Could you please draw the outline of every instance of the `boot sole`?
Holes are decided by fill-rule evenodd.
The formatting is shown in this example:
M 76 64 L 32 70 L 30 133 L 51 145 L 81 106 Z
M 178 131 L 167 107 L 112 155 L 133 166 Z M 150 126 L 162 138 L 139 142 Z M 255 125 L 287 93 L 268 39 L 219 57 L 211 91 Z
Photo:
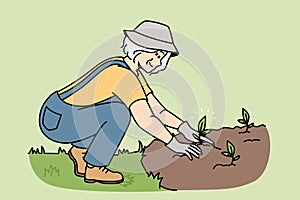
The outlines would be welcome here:
M 83 180 L 87 183 L 95 183 L 96 182 L 104 184 L 118 184 L 123 182 L 125 180 L 123 179 L 115 181 L 106 181 L 100 180 L 90 179 L 86 179 L 86 178 Z
M 82 173 L 77 171 L 78 167 L 76 159 L 74 158 L 70 151 L 68 153 L 69 157 L 73 162 L 75 166 L 74 170 L 74 174 L 79 177 L 84 177 L 85 175 L 85 173 Z

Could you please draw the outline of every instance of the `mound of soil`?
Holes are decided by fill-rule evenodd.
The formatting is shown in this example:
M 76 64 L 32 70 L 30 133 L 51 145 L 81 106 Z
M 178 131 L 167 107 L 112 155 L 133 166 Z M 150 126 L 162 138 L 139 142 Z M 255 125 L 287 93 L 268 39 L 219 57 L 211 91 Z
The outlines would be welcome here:
M 178 190 L 220 189 L 231 188 L 244 185 L 252 182 L 256 180 L 261 176 L 265 169 L 268 161 L 270 149 L 270 145 L 269 134 L 264 124 L 259 126 L 254 126 L 249 129 L 250 133 L 239 134 L 246 129 L 239 127 L 229 128 L 225 127 L 211 132 L 208 137 L 215 141 L 216 145 L 215 148 L 207 144 L 198 145 L 202 150 L 203 154 L 200 159 L 194 157 L 191 162 L 187 156 L 178 156 L 164 145 L 161 141 L 157 140 L 152 141 L 150 145 L 146 147 L 143 155 L 142 162 L 144 168 L 148 174 L 159 175 L 162 179 L 161 186 L 169 189 Z M 231 157 L 226 157 L 220 153 L 227 150 L 227 139 L 235 146 L 235 155 L 240 155 L 240 159 L 234 162 L 235 165 L 230 165 L 231 161 Z M 177 139 L 182 142 L 189 143 L 181 134 L 177 134 Z

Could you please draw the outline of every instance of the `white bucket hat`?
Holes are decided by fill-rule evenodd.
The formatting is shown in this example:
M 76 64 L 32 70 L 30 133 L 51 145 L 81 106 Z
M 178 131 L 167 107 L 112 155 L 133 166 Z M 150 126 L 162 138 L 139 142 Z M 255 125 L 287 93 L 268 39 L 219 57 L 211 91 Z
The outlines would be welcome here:
M 147 48 L 162 50 L 166 51 L 171 52 L 171 56 L 177 56 L 179 53 L 174 43 L 170 27 L 162 23 L 157 22 L 148 20 L 146 20 L 142 22 L 133 30 L 124 30 L 124 34 L 134 43 L 140 46 Z

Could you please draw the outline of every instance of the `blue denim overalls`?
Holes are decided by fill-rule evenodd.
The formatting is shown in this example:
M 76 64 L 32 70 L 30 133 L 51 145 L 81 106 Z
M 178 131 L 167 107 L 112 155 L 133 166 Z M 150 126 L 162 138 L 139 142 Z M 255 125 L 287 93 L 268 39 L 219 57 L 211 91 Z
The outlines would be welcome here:
M 39 126 L 44 135 L 53 141 L 61 143 L 70 143 L 77 147 L 88 149 L 84 158 L 86 162 L 94 166 L 108 166 L 124 135 L 130 123 L 130 113 L 128 109 L 120 99 L 116 95 L 95 104 L 87 106 L 78 106 L 69 104 L 63 101 L 63 100 L 79 90 L 106 68 L 115 65 L 129 69 L 129 68 L 123 61 L 110 61 L 101 65 L 83 80 L 74 87 L 67 91 L 61 94 L 55 92 L 48 97 L 41 109 L 39 115 Z

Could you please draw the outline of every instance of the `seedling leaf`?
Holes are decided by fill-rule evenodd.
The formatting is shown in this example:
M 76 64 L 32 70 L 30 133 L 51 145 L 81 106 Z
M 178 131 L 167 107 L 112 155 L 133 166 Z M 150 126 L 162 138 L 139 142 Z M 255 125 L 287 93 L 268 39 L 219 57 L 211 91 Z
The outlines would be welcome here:
M 231 142 L 227 140 L 227 146 L 228 152 L 232 155 L 234 155 L 235 151 L 235 147 L 234 146 Z
M 201 138 L 199 136 L 193 133 L 194 134 L 192 134 L 195 139 L 199 140 Z
M 203 132 L 205 130 L 206 124 L 206 116 L 205 116 L 199 121 L 198 126 L 198 130 L 199 132 Z
M 240 157 L 240 155 L 236 155 L 238 156 L 234 157 L 234 161 L 237 161 Z
M 224 156 L 229 157 L 231 157 L 231 154 L 228 152 L 221 152 Z
M 246 124 L 247 123 L 243 120 L 245 119 L 238 119 L 237 121 L 242 124 Z
M 206 129 L 208 130 L 205 130 L 202 132 L 204 135 L 208 134 L 213 130 Z
M 250 128 L 255 125 L 253 124 L 255 123 L 251 123 L 251 125 L 250 123 L 248 127 Z
M 250 115 L 249 114 L 245 108 L 242 108 L 242 112 L 243 118 L 246 123 L 249 122 Z

